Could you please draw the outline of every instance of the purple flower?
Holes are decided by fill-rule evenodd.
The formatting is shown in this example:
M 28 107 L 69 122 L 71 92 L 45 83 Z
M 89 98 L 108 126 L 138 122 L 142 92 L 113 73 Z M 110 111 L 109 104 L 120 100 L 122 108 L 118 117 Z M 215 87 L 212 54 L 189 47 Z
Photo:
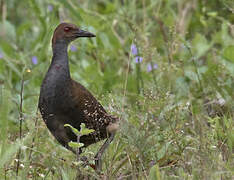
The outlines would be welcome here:
M 71 44 L 70 49 L 73 53 L 74 52 L 78 50 L 77 49 L 76 46 L 72 45 Z
M 131 51 L 133 55 L 137 55 L 138 54 L 138 50 L 135 44 L 132 44 L 131 47 Z
M 136 56 L 135 59 L 136 64 L 137 63 L 141 63 L 143 60 L 143 58 L 139 56 Z
M 33 64 L 36 65 L 38 62 L 38 60 L 36 56 L 33 56 L 32 59 L 31 59 Z
M 158 65 L 156 64 L 154 64 L 153 67 L 153 69 L 158 69 Z
M 154 69 L 158 69 L 158 65 L 156 64 L 153 65 L 153 66 L 150 64 L 148 64 L 147 67 L 147 71 L 150 72 Z
M 53 5 L 49 4 L 47 7 L 48 11 L 51 12 L 53 11 Z
M 0 52 L 0 58 L 1 60 L 4 56 L 2 55 L 4 54 Z

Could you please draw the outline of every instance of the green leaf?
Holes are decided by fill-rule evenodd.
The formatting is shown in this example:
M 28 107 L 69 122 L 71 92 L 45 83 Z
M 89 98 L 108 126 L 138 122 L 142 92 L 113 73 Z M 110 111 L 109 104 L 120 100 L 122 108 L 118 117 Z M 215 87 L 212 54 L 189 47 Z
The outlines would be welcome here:
M 232 62 L 234 62 L 234 45 L 229 45 L 231 46 L 226 47 L 224 50 L 223 54 L 224 58 Z
M 83 129 L 81 132 L 82 135 L 87 135 L 95 131 L 92 129 L 85 128 L 87 129 Z
M 175 86 L 179 96 L 187 96 L 187 95 L 189 92 L 189 83 L 187 77 L 181 76 L 177 78 L 175 82 Z
M 214 12 L 208 12 L 207 15 L 211 17 L 217 17 L 218 13 L 213 11 Z
M 72 142 L 72 141 L 68 143 L 69 146 L 73 148 L 80 148 L 84 146 L 84 144 L 82 143 Z
M 109 40 L 108 36 L 104 33 L 100 33 L 99 35 L 101 43 L 102 43 L 106 50 L 107 49 L 112 49 L 112 45 Z
M 71 14 L 75 16 L 79 21 L 83 21 L 83 20 L 80 14 L 80 10 L 79 12 L 78 10 L 82 9 L 71 5 L 69 1 L 59 0 L 60 3 L 64 5 L 64 7 L 65 7 L 69 10 Z
M 81 123 L 81 128 L 80 133 L 83 135 L 87 135 L 93 132 L 95 131 L 92 129 L 90 129 L 86 128 L 85 124 L 83 123 Z
M 161 179 L 160 176 L 159 166 L 157 164 L 155 165 L 150 169 L 149 178 L 151 180 L 160 180 Z
M 201 57 L 202 56 L 208 51 L 211 46 L 210 42 L 208 42 L 204 35 L 197 33 L 195 36 L 195 37 L 192 42 L 192 44 L 196 53 L 197 54 L 195 54 L 197 58 Z
M 81 131 L 86 128 L 85 124 L 83 123 L 81 123 L 80 128 L 81 126 Z
M 81 133 L 75 128 L 68 124 L 65 124 L 64 127 L 70 127 L 75 134 L 77 135 L 81 135 Z
M 160 159 L 164 158 L 166 156 L 168 148 L 171 143 L 172 142 L 168 142 L 162 146 L 158 151 L 157 154 L 157 158 Z
M 0 47 L 4 53 L 4 54 L 8 54 L 6 55 L 13 59 L 19 58 L 17 52 L 16 54 L 16 49 L 12 47 L 14 46 L 8 42 L 1 39 L 0 40 Z
M 4 21 L 0 23 L 1 31 L 5 33 L 4 36 L 4 38 L 5 36 L 8 41 L 9 39 L 9 42 L 15 42 L 16 36 L 15 27 L 10 21 L 4 20 Z

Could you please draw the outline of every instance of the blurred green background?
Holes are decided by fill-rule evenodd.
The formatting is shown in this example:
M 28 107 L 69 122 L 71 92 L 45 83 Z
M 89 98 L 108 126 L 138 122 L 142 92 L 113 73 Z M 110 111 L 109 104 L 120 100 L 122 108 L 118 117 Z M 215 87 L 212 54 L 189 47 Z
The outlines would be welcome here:
M 102 175 L 98 175 L 91 167 L 82 168 L 82 173 L 91 179 L 234 179 L 234 173 L 234 23 L 234 0 L 95 0 L 46 0 L 42 1 L 30 0 L 0 0 L 0 179 L 59 179 L 75 179 L 77 175 L 77 168 L 76 157 L 56 142 L 45 126 L 37 110 L 38 97 L 42 80 L 49 66 L 52 57 L 51 44 L 51 37 L 54 29 L 61 22 L 71 22 L 95 34 L 97 38 L 87 39 L 80 39 L 72 43 L 69 49 L 70 66 L 72 77 L 88 88 L 110 113 L 122 118 L 121 127 L 115 139 L 105 154 Z M 100 146 L 102 142 L 89 147 L 86 151 L 95 153 Z

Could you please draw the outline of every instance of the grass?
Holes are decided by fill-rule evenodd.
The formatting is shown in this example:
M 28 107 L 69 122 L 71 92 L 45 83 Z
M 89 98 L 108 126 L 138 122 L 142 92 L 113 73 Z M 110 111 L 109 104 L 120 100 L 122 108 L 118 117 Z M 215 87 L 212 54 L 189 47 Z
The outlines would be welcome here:
M 98 175 L 92 168 L 88 167 L 81 169 L 83 176 L 93 179 L 224 179 L 234 179 L 234 162 L 233 158 L 234 138 L 234 106 L 233 102 L 234 72 L 234 32 L 233 28 L 234 20 L 234 3 L 230 0 L 219 0 L 207 1 L 193 0 L 189 1 L 145 0 L 140 1 L 102 0 L 95 1 L 53 0 L 38 1 L 34 0 L 11 1 L 1 0 L 0 41 L 0 158 L 0 179 L 75 179 L 77 175 L 77 168 L 76 157 L 56 142 L 45 126 L 37 109 L 38 99 L 42 79 L 49 65 L 52 54 L 50 41 L 54 29 L 60 21 L 69 21 L 96 34 L 97 38 L 76 40 L 72 45 L 77 48 L 69 51 L 71 73 L 73 78 L 83 84 L 92 92 L 111 114 L 117 115 L 122 119 L 120 129 L 115 139 L 105 154 L 102 174 Z M 86 151 L 96 153 L 102 142 L 89 147 Z M 138 51 L 136 55 L 131 50 L 131 44 L 135 44 Z M 135 62 L 136 56 L 142 57 L 142 62 Z

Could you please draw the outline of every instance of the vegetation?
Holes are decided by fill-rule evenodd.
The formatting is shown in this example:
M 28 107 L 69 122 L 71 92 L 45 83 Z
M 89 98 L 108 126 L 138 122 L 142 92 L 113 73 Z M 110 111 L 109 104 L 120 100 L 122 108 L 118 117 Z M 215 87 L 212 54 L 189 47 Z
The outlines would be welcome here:
M 87 39 L 80 39 L 72 43 L 69 49 L 70 63 L 72 77 L 88 88 L 92 92 L 111 114 L 121 117 L 120 129 L 116 137 L 105 154 L 102 174 L 97 174 L 90 166 L 80 169 L 83 175 L 92 179 L 220 179 L 234 179 L 234 45 L 234 0 L 214 0 L 210 1 L 200 0 L 100 0 L 95 1 L 87 0 L 46 0 L 42 1 L 30 0 L 1 0 L 0 6 L 1 10 L 0 33 L 0 172 L 0 179 L 61 179 L 68 180 L 77 178 L 77 164 L 75 155 L 61 146 L 50 134 L 43 121 L 37 109 L 38 99 L 42 79 L 48 68 L 52 56 L 51 47 L 51 38 L 54 28 L 62 21 L 71 22 L 95 34 L 97 38 Z M 96 153 L 102 142 L 87 148 L 87 152 Z M 88 153 L 88 158 L 92 160 L 93 154 Z

